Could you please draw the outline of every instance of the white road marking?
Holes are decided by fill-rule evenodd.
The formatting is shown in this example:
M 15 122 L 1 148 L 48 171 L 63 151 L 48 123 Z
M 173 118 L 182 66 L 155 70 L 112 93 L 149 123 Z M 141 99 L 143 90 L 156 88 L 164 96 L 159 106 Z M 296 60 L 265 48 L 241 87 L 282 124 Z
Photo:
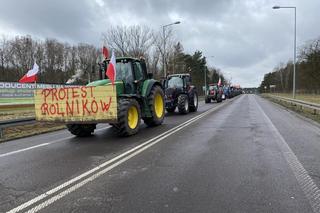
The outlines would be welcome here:
M 114 158 L 109 160 L 90 170 L 62 184 L 34 198 L 7 212 L 10 213 L 15 213 L 20 211 L 34 204 L 39 201 L 44 199 L 63 189 L 65 189 L 58 194 L 39 204 L 28 211 L 29 212 L 36 212 L 42 209 L 81 187 L 87 183 L 92 181 L 114 168 L 123 163 L 147 149 L 180 130 L 185 127 L 186 127 L 205 116 L 217 110 L 226 104 L 220 104 L 220 105 L 209 110 L 195 117 L 190 119 L 183 123 L 155 137 L 127 151 Z M 68 186 L 84 178 L 87 178 L 69 188 Z
M 40 147 L 49 145 L 51 143 L 45 143 L 38 145 L 22 149 L 6 153 L 0 155 L 0 158 L 3 157 L 9 156 L 15 154 L 29 150 L 34 149 Z
M 2 157 L 6 157 L 11 155 L 19 153 L 30 150 L 41 147 L 46 146 L 59 142 L 70 139 L 76 137 L 74 136 L 70 136 L 68 137 L 67 137 L 51 141 L 52 142 L 48 142 L 33 146 L 26 148 L 21 149 L 14 151 L 2 154 L 0 154 L 0 158 Z M 96 132 L 101 131 L 107 129 L 111 127 L 105 127 L 103 128 L 101 128 L 94 131 Z
M 306 196 L 312 208 L 314 213 L 320 213 L 320 191 L 319 189 L 303 166 L 289 146 L 278 130 L 274 125 L 270 119 L 265 113 L 263 110 L 254 98 L 252 99 L 255 101 L 258 108 L 261 112 L 265 119 L 269 125 L 275 137 L 276 137 L 280 140 L 277 140 L 278 145 L 284 157 L 289 165 L 295 176 L 302 190 Z

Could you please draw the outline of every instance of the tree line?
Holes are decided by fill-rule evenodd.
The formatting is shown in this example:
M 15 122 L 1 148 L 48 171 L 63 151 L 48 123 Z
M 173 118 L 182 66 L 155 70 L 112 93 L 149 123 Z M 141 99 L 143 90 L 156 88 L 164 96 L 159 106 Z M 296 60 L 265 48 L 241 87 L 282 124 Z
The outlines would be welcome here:
M 298 59 L 296 65 L 296 89 L 298 93 L 311 93 L 320 94 L 320 38 L 308 42 L 299 49 L 298 54 Z M 285 64 L 281 63 L 280 65 L 275 68 L 272 72 L 265 74 L 262 82 L 259 88 L 261 92 L 267 92 L 271 91 L 280 92 L 291 92 L 293 87 L 293 61 L 289 61 Z M 275 88 L 271 86 L 269 85 L 275 85 Z
M 65 83 L 70 78 L 77 73 L 77 70 L 82 70 L 86 74 L 86 78 L 93 78 L 93 71 L 97 69 L 97 58 L 99 55 L 99 50 L 92 45 L 81 43 L 77 45 L 71 45 L 68 43 L 63 43 L 55 39 L 50 39 L 40 40 L 34 39 L 29 35 L 24 36 L 18 36 L 12 39 L 9 39 L 3 36 L 0 42 L 0 81 L 11 81 L 16 82 L 32 67 L 35 61 L 39 66 L 39 82 L 50 83 Z
M 0 81 L 18 81 L 33 65 L 35 61 L 40 66 L 39 82 L 48 83 L 57 83 L 62 84 L 67 82 L 72 77 L 79 78 L 77 82 L 85 84 L 89 81 L 98 79 L 98 63 L 103 60 L 101 51 L 101 47 L 83 43 L 75 44 L 71 44 L 54 39 L 48 38 L 44 40 L 35 39 L 29 35 L 12 38 L 8 38 L 4 36 L 0 39 Z M 166 68 L 166 74 L 183 73 L 190 73 L 193 78 L 194 84 L 200 88 L 204 85 L 204 76 L 206 72 L 208 83 L 217 83 L 220 77 L 224 83 L 228 83 L 219 69 L 207 66 L 206 58 L 199 49 L 192 54 L 185 53 L 182 44 L 175 37 L 170 27 L 164 33 L 155 31 L 146 26 L 111 26 L 102 35 L 102 39 L 105 46 L 110 50 L 114 50 L 117 57 L 124 56 L 137 57 L 135 58 L 143 57 L 146 59 L 148 71 L 153 73 L 155 78 L 159 79 L 164 76 L 164 65 Z M 165 52 L 163 47 L 165 43 Z

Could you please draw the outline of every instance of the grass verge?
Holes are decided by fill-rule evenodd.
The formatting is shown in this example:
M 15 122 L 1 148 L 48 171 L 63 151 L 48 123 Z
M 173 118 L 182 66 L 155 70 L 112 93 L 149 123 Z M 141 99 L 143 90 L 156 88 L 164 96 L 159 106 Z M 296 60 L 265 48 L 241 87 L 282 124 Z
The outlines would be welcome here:
M 65 129 L 65 125 L 63 124 L 36 122 L 38 123 L 24 125 L 12 127 L 8 127 L 3 130 L 3 136 L 4 137 L 0 138 L 0 142 L 2 142 L 6 141 L 20 138 L 39 134 Z
M 289 109 L 303 116 L 313 120 L 319 123 L 320 123 L 320 111 L 316 111 L 312 109 L 305 108 L 300 106 L 276 99 L 269 97 L 271 96 L 265 95 L 263 95 L 261 96 L 271 101 Z
M 0 103 L 12 104 L 19 103 L 34 103 L 34 98 L 32 97 L 28 98 L 0 98 Z
M 312 94 L 296 94 L 296 99 L 308 102 L 320 104 L 320 95 Z M 288 98 L 292 98 L 292 94 L 290 93 L 271 93 L 271 95 L 275 95 Z

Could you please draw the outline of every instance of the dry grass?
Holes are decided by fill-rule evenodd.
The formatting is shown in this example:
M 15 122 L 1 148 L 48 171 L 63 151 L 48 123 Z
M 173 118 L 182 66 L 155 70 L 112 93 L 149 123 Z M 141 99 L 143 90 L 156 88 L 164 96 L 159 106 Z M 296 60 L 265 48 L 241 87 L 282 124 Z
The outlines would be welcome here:
M 23 108 L 1 108 L 0 113 L 0 121 L 23 118 L 34 117 L 35 115 L 34 107 L 27 107 Z
M 280 101 L 276 99 L 264 95 L 262 96 L 272 101 L 289 109 L 296 112 L 301 115 L 305 117 L 309 118 L 315 121 L 320 123 L 320 111 L 316 111 L 312 109 L 305 108 L 285 102 L 286 101 Z M 305 101 L 307 101 L 306 99 Z
M 63 129 L 65 128 L 65 125 L 61 124 L 51 123 L 44 123 L 36 122 L 38 123 L 13 127 L 9 127 L 3 130 L 3 135 L 4 137 L 0 139 L 0 142 L 24 137 L 29 136 L 45 133 Z
M 14 111 L 0 112 L 0 121 L 10 120 L 15 119 L 25 118 L 34 117 L 35 115 L 34 111 L 28 110 L 17 110 L 19 111 Z
M 320 104 L 320 95 L 312 94 L 296 94 L 296 99 L 298 99 L 304 101 Z M 292 94 L 286 93 L 272 93 L 272 95 L 275 95 L 284 97 L 288 98 L 292 98 Z

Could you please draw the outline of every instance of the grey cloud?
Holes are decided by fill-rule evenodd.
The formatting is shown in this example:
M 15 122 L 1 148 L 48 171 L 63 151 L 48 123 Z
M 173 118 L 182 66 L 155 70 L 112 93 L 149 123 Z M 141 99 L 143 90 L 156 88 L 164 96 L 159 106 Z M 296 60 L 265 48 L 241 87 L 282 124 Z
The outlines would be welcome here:
M 292 58 L 293 32 L 293 10 L 272 10 L 271 7 L 276 4 L 289 6 L 293 5 L 297 6 L 298 26 L 298 46 L 302 45 L 306 41 L 318 37 L 320 33 L 318 26 L 320 1 L 316 0 L 301 1 L 295 0 L 176 0 L 164 0 L 160 1 L 146 0 L 58 0 L 54 1 L 34 0 L 23 1 L 13 0 L 5 0 L 1 2 L 0 15 L 0 33 L 4 33 L 1 29 L 10 29 L 17 33 L 34 35 L 42 38 L 51 37 L 73 42 L 88 42 L 99 46 L 102 33 L 111 25 L 129 25 L 140 24 L 147 25 L 156 30 L 160 30 L 162 25 L 175 21 L 179 19 L 183 23 L 173 27 L 177 39 L 181 41 L 186 51 L 191 53 L 197 50 L 202 50 L 205 56 L 215 55 L 209 64 L 219 67 L 231 74 L 235 83 L 240 83 L 244 86 L 258 86 L 264 74 L 270 71 L 281 62 L 285 62 Z M 105 2 L 102 6 L 98 3 Z

